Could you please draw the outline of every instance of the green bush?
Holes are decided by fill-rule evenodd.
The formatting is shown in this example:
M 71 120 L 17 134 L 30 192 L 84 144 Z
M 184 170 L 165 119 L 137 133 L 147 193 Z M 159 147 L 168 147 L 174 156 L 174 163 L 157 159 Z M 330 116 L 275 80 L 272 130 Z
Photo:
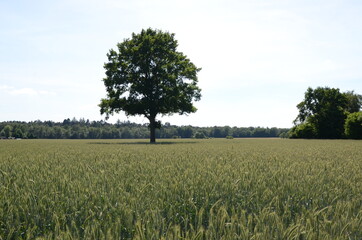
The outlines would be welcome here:
M 316 138 L 316 129 L 311 124 L 307 123 L 303 123 L 292 128 L 289 133 L 290 138 L 304 138 L 309 139 Z
M 198 139 L 202 139 L 206 138 L 205 134 L 202 132 L 196 132 L 196 135 L 195 133 L 194 138 Z
M 279 137 L 282 138 L 289 138 L 289 132 L 283 132 L 279 134 Z

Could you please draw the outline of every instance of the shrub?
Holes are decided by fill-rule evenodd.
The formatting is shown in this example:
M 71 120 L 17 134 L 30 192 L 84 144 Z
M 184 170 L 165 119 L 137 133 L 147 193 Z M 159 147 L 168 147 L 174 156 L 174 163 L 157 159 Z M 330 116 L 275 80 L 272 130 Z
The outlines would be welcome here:
M 196 132 L 196 135 L 195 133 L 194 138 L 198 139 L 202 139 L 206 138 L 205 134 L 202 132 Z
M 305 138 L 309 139 L 316 138 L 316 130 L 313 126 L 312 124 L 307 123 L 303 123 L 301 124 L 296 126 L 291 129 L 289 133 L 290 138 Z
M 289 138 L 289 132 L 283 132 L 279 134 L 279 137 L 282 138 Z

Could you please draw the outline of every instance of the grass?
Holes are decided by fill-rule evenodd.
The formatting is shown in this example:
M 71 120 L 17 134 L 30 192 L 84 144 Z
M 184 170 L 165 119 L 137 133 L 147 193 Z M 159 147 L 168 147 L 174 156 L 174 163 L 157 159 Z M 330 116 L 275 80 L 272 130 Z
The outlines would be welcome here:
M 166 140 L 154 145 L 138 140 L 40 140 L 0 141 L 0 239 L 355 239 L 362 239 L 362 141 L 332 140 L 224 139 L 203 140 Z

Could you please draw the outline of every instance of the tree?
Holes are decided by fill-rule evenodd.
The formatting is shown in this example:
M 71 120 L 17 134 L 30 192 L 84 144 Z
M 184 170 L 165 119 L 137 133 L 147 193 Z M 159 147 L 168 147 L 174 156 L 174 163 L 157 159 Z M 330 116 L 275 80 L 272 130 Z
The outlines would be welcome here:
M 18 127 L 15 131 L 14 137 L 17 138 L 23 138 L 24 136 L 24 135 L 23 131 L 19 128 Z
M 197 139 L 202 139 L 206 138 L 205 134 L 202 132 L 196 132 L 194 137 Z
M 311 134 L 315 134 L 314 138 L 342 138 L 344 131 L 344 121 L 345 121 L 348 104 L 348 100 L 345 94 L 341 93 L 339 89 L 324 87 L 326 88 L 319 87 L 315 89 L 309 88 L 305 94 L 305 99 L 300 103 L 297 106 L 299 110 L 299 114 L 295 121 L 295 125 L 302 124 L 303 127 L 296 128 L 301 136 L 307 135 L 308 137 L 312 137 Z M 308 131 L 306 134 L 302 133 L 302 129 Z M 295 134 L 291 133 L 292 136 L 297 136 Z
M 106 76 L 103 80 L 107 93 L 107 97 L 101 100 L 100 107 L 101 114 L 106 114 L 106 119 L 110 115 L 124 111 L 127 116 L 142 115 L 146 117 L 149 121 L 150 135 L 150 142 L 155 143 L 155 129 L 161 127 L 161 123 L 155 119 L 159 115 L 186 114 L 195 112 L 197 110 L 191 102 L 200 100 L 201 92 L 197 85 L 198 81 L 197 74 L 201 69 L 196 67 L 183 53 L 176 50 L 178 43 L 173 34 L 148 28 L 147 30 L 142 30 L 140 34 L 133 33 L 131 39 L 126 39 L 121 43 L 117 43 L 118 51 L 111 49 L 107 55 L 109 61 L 105 63 Z
M 181 126 L 183 127 L 178 127 L 177 129 L 178 133 L 178 137 L 179 136 L 182 138 L 191 138 L 193 135 L 193 128 L 190 126 Z
M 356 94 L 355 95 L 354 91 L 346 91 L 348 92 L 344 93 L 347 99 L 347 108 L 346 110 L 350 113 L 352 113 L 359 112 L 361 108 L 362 104 L 362 95 Z
M 345 124 L 345 134 L 347 138 L 358 139 L 362 139 L 362 112 L 356 112 L 348 115 Z
M 4 131 L 4 135 L 7 139 L 8 138 L 12 136 L 12 127 L 10 125 L 6 125 L 3 130 Z

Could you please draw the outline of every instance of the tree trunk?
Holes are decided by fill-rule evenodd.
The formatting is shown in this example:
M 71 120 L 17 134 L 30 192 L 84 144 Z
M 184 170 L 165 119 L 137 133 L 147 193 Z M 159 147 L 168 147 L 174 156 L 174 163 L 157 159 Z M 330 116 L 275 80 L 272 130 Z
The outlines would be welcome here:
M 151 119 L 150 120 L 150 143 L 156 143 L 156 135 L 155 137 L 156 123 L 155 118 Z

